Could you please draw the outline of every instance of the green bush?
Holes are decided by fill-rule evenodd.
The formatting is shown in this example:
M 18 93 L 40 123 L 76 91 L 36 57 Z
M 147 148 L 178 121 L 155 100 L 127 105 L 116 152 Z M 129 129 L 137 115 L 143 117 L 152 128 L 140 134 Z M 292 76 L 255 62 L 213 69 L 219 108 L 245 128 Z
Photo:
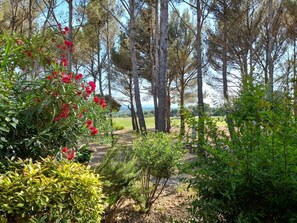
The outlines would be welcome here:
M 29 222 L 92 222 L 96 223 L 100 221 L 103 212 L 102 193 L 101 183 L 97 175 L 93 173 L 90 169 L 80 164 L 64 160 L 59 162 L 50 158 L 46 158 L 39 162 L 32 163 L 32 160 L 19 161 L 11 165 L 10 171 L 0 175 L 0 214 L 8 223 Z
M 135 182 L 138 175 L 138 172 L 136 168 L 135 161 L 132 149 L 130 148 L 115 147 L 110 149 L 105 156 L 103 161 L 95 168 L 95 172 L 100 174 L 102 177 L 103 187 L 103 191 L 105 195 L 106 202 L 105 213 L 104 218 L 105 222 L 114 222 L 114 218 L 117 213 L 119 209 L 118 209 L 125 200 L 126 199 L 130 198 L 136 201 L 140 201 L 140 196 L 139 189 L 136 187 Z
M 136 163 L 137 167 L 140 171 L 139 178 L 141 182 L 141 192 L 144 198 L 144 210 L 148 212 L 153 204 L 159 196 L 163 190 L 166 185 L 168 180 L 174 171 L 177 166 L 178 162 L 181 157 L 181 145 L 178 141 L 163 133 L 156 133 L 152 134 L 150 133 L 138 139 L 133 142 L 133 146 Z M 159 188 L 159 191 L 156 190 Z
M 62 38 L 47 42 L 38 35 L 34 36 L 29 40 L 21 36 L 12 36 L 0 35 L 0 125 L 0 161 L 4 161 L 6 157 L 16 157 L 24 159 L 29 157 L 33 159 L 37 159 L 55 154 L 63 147 L 77 148 L 78 142 L 86 143 L 90 140 L 95 141 L 94 136 L 98 140 L 107 137 L 103 137 L 110 127 L 107 115 L 106 105 L 103 99 L 93 96 L 95 89 L 95 84 L 91 82 L 85 83 L 81 74 L 68 71 L 66 64 L 65 52 L 58 49 Z
M 197 198 L 193 203 L 191 209 L 193 215 L 196 220 L 191 222 L 297 222 L 297 168 L 296 164 L 297 154 L 297 123 L 293 116 L 290 97 L 283 93 L 276 92 L 273 101 L 267 100 L 267 91 L 265 87 L 248 84 L 241 93 L 240 97 L 234 101 L 230 116 L 236 129 L 232 137 L 218 131 L 214 126 L 206 130 L 208 141 L 203 153 L 199 155 L 196 167 L 195 180 L 191 183 L 197 190 Z

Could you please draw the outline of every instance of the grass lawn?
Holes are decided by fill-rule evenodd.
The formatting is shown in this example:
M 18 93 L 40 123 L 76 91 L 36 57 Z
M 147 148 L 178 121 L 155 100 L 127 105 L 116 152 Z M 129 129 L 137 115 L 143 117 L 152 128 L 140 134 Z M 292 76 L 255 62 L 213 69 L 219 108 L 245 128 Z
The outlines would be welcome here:
M 118 126 L 124 127 L 124 129 L 132 129 L 132 125 L 131 118 L 129 117 L 115 117 L 114 116 L 113 121 L 117 127 Z M 145 117 L 146 125 L 147 128 L 154 128 L 155 126 L 154 121 L 154 117 Z M 217 126 L 226 126 L 226 124 L 223 117 L 219 116 L 221 117 L 212 117 L 213 119 L 217 121 Z M 172 117 L 171 120 L 172 127 L 179 127 L 179 118 L 175 117 Z

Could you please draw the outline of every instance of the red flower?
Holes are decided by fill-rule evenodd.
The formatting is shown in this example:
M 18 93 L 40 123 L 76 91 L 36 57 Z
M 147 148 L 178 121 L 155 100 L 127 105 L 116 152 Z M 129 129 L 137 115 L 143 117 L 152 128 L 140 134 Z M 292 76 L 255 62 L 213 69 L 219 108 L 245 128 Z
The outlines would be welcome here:
M 87 128 L 91 128 L 92 122 L 92 120 L 87 120 L 86 123 Z
M 68 75 L 63 75 L 62 78 L 62 82 L 67 83 L 71 83 L 72 78 L 72 74 L 71 73 Z
M 79 74 L 75 76 L 76 81 L 77 80 L 82 79 L 83 75 L 81 74 Z
M 63 29 L 67 32 L 69 31 L 69 28 L 67 26 Z
M 55 78 L 57 76 L 58 72 L 59 71 L 52 71 L 52 74 Z
M 73 42 L 66 40 L 65 39 L 64 43 L 69 49 L 73 47 L 74 46 Z
M 94 102 L 97 104 L 101 101 L 96 95 L 94 98 Z
M 75 151 L 73 148 L 70 153 L 67 154 L 67 158 L 68 160 L 72 160 L 75 156 Z
M 64 67 L 68 66 L 68 60 L 66 58 L 62 58 L 64 59 L 61 59 L 60 64 L 60 66 L 66 66 Z
M 70 110 L 68 104 L 64 104 L 63 107 L 63 109 L 61 113 L 54 118 L 54 121 L 58 121 L 63 118 L 66 119 L 68 116 L 70 112 Z
M 87 109 L 85 107 L 83 111 L 85 114 L 87 111 Z
M 95 127 L 90 127 L 91 133 L 91 135 L 95 135 L 99 132 L 97 128 Z
M 101 105 L 102 108 L 106 108 L 107 105 L 104 103 L 102 104 Z
M 80 118 L 84 117 L 83 116 L 83 114 L 81 113 L 77 116 Z
M 77 92 L 77 94 L 78 96 L 82 94 L 81 92 Z
M 50 74 L 48 77 L 47 75 L 47 79 L 51 81 L 53 78 Z
M 86 94 L 89 95 L 93 92 L 91 88 L 92 87 L 86 87 Z
M 67 153 L 68 152 L 68 148 L 66 147 L 64 147 L 61 149 L 62 153 Z
M 89 82 L 89 86 L 90 86 L 92 91 L 95 91 L 96 86 L 94 82 L 92 81 Z

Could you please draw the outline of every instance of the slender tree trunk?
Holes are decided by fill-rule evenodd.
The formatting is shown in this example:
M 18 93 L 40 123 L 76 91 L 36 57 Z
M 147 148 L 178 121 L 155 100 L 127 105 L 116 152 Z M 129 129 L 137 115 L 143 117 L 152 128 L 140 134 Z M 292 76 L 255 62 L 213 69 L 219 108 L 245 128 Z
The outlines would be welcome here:
M 228 35 L 227 18 L 227 5 L 226 0 L 224 2 L 224 9 L 223 28 L 223 50 L 222 54 L 223 60 L 223 67 L 222 71 L 223 83 L 223 92 L 224 98 L 226 102 L 227 107 L 230 105 L 228 91 L 227 69 L 228 59 L 227 60 L 228 45 L 227 39 Z M 234 139 L 234 127 L 232 119 L 230 118 L 229 111 L 228 113 L 229 108 L 226 109 L 226 120 L 230 136 Z
M 198 102 L 198 148 L 202 148 L 204 145 L 204 106 L 203 87 L 203 83 L 202 62 L 202 39 L 201 41 L 202 33 L 202 15 L 201 4 L 200 0 L 197 0 L 196 11 L 197 9 L 197 32 L 196 36 L 197 56 L 197 72 Z
M 159 114 L 158 105 L 158 95 L 159 83 L 158 79 L 159 69 L 159 38 L 160 40 L 159 31 L 159 0 L 155 0 L 154 15 L 155 13 L 155 23 L 154 32 L 155 30 L 154 37 L 154 69 L 153 67 L 154 72 L 153 76 L 154 84 L 153 94 L 154 94 L 153 98 L 154 102 L 155 114 L 155 129 L 158 130 L 158 118 Z
M 110 47 L 109 30 L 109 21 L 107 18 L 107 28 L 106 41 L 107 39 L 106 45 L 107 49 L 107 53 L 108 77 L 108 92 L 109 102 L 108 107 L 109 111 L 109 115 L 111 130 L 112 146 L 114 145 L 113 127 L 112 107 L 112 101 L 111 84 L 111 73 L 110 56 Z
M 28 38 L 30 38 L 33 32 L 33 23 L 32 8 L 33 7 L 32 4 L 33 4 L 32 0 L 29 0 L 28 15 L 28 24 L 29 28 L 28 33 Z
M 269 0 L 268 5 L 269 3 L 269 13 L 267 34 L 268 40 L 267 52 L 266 59 L 268 61 L 266 61 L 268 69 L 268 88 L 269 90 L 268 94 L 271 101 L 272 101 L 273 97 L 273 91 L 274 73 L 273 75 L 274 66 L 272 58 L 273 37 L 272 29 L 273 23 L 273 0 Z
M 69 28 L 68 37 L 68 41 L 73 42 L 73 24 L 72 26 L 73 22 L 73 1 L 71 0 L 67 0 L 68 5 L 69 9 Z M 71 72 L 73 60 L 73 51 L 72 53 L 73 48 L 68 48 L 67 53 L 68 64 L 68 68 L 69 72 Z
M 297 119 L 297 73 L 296 56 L 296 38 L 294 39 L 293 54 L 294 52 L 293 59 L 293 81 L 294 97 L 294 113 L 296 121 Z
M 155 56 L 156 52 L 155 47 L 156 29 L 158 29 L 159 28 L 155 26 L 156 15 L 155 17 L 155 7 L 154 6 L 150 7 L 150 14 L 152 14 L 152 17 L 151 15 L 149 23 L 150 27 L 150 48 L 149 53 L 150 51 L 151 70 L 151 87 L 153 99 L 154 107 L 155 114 L 157 114 L 156 110 L 157 108 L 157 104 L 156 85 L 156 71 L 155 66 L 156 68 L 157 64 L 155 60 Z M 157 119 L 155 115 L 155 131 L 157 128 Z
M 130 13 L 129 34 L 129 43 L 131 54 L 132 68 L 134 87 L 134 94 L 137 112 L 136 111 L 139 122 L 139 125 L 141 133 L 145 133 L 146 131 L 146 126 L 142 108 L 141 103 L 140 93 L 139 84 L 139 79 L 137 61 L 136 55 L 135 40 L 135 19 L 134 0 L 129 0 L 130 9 Z
M 169 82 L 167 88 L 167 100 L 166 109 L 167 107 L 166 112 L 166 132 L 168 132 L 169 133 L 171 129 L 171 121 L 170 117 L 171 103 L 170 88 L 171 82 Z
M 160 10 L 161 14 L 160 21 L 160 45 L 159 72 L 158 81 L 159 79 L 158 98 L 158 131 L 160 131 L 165 132 L 166 130 L 166 99 L 167 93 L 166 95 L 167 66 L 168 44 L 168 0 L 162 0 L 161 3 Z
M 131 74 L 129 74 L 129 93 L 130 105 L 132 124 L 133 130 L 139 132 L 139 127 L 136 114 L 135 109 L 133 95 L 133 78 Z
M 102 74 L 101 57 L 101 50 L 100 33 L 100 29 L 98 24 L 97 30 L 98 28 L 97 35 L 98 39 L 97 50 L 97 63 L 98 77 L 99 87 L 99 91 L 101 96 L 104 96 L 102 84 Z
M 185 132 L 185 117 L 184 112 L 185 114 L 184 101 L 184 84 L 182 80 L 181 86 L 180 97 L 180 135 L 183 136 L 184 136 Z M 181 78 L 183 79 L 183 77 Z

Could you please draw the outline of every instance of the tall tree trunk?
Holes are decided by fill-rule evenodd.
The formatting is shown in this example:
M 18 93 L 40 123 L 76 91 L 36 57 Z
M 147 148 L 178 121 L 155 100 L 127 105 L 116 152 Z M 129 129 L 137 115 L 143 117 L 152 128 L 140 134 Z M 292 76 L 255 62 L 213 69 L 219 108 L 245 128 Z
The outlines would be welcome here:
M 185 95 L 184 91 L 185 91 L 184 87 L 184 83 L 182 81 L 181 85 L 180 96 L 180 135 L 183 136 L 184 136 L 185 132 L 185 116 L 184 112 L 185 114 L 184 101 L 184 93 Z M 183 80 L 183 77 L 182 78 Z
M 101 50 L 100 33 L 100 29 L 98 24 L 97 29 L 98 29 L 97 32 L 98 41 L 97 48 L 97 66 L 98 74 L 99 90 L 101 96 L 105 95 L 104 94 L 103 92 L 102 81 L 102 74 L 101 57 Z
M 136 114 L 135 111 L 134 101 L 133 96 L 133 84 L 132 84 L 133 82 L 131 74 L 129 74 L 129 91 L 130 107 L 131 112 L 132 126 L 134 131 L 139 132 L 139 127 Z
M 274 66 L 272 58 L 273 39 L 272 27 L 273 25 L 273 0 L 269 0 L 268 5 L 269 3 L 269 12 L 268 25 L 267 32 L 268 42 L 267 49 L 266 62 L 268 69 L 268 95 L 271 101 L 272 101 L 273 97 L 273 91 L 274 73 L 273 75 Z
M 159 70 L 159 1 L 155 0 L 154 11 L 154 27 L 152 27 L 153 33 L 153 43 L 152 41 L 153 48 L 153 52 L 152 59 L 153 63 L 152 76 L 152 87 L 153 97 L 155 116 L 155 128 L 157 131 L 158 127 L 158 75 L 157 77 Z
M 69 12 L 69 28 L 68 37 L 68 41 L 73 42 L 73 11 L 73 1 L 71 0 L 67 0 Z M 68 68 L 69 72 L 71 72 L 73 60 L 73 51 L 72 53 L 73 48 L 68 48 L 67 53 L 68 64 Z
M 28 24 L 29 28 L 28 33 L 28 37 L 29 39 L 32 35 L 33 31 L 33 19 L 32 12 L 33 8 L 32 10 L 33 5 L 33 1 L 31 0 L 29 0 L 28 15 Z
M 109 112 L 109 116 L 111 129 L 112 147 L 114 144 L 113 127 L 112 107 L 112 101 L 111 84 L 111 73 L 110 56 L 110 47 L 109 30 L 109 19 L 107 19 L 107 27 L 106 38 L 107 58 L 108 79 L 108 92 L 109 102 L 108 106 Z
M 155 4 L 154 11 L 155 18 L 154 37 L 154 64 L 153 73 L 154 71 L 153 77 L 154 83 L 153 96 L 155 112 L 155 128 L 157 131 L 158 127 L 158 116 L 159 112 L 158 107 L 158 95 L 159 83 L 158 79 L 159 69 L 159 38 L 160 40 L 159 33 L 159 0 L 155 0 Z
M 170 89 L 171 81 L 169 81 L 167 88 L 167 98 L 166 109 L 167 107 L 166 112 L 166 132 L 168 132 L 169 133 L 171 129 L 171 121 L 170 116 L 171 104 L 171 100 Z
M 158 131 L 166 132 L 166 122 L 165 118 L 166 114 L 166 99 L 167 93 L 166 95 L 167 66 L 168 44 L 168 0 L 163 0 L 161 1 L 160 10 L 160 15 L 161 13 L 160 20 L 160 48 L 159 69 L 159 74 L 158 78 L 159 82 L 158 95 Z
M 226 102 L 227 107 L 230 105 L 228 91 L 227 69 L 228 59 L 227 60 L 228 45 L 228 36 L 227 17 L 227 5 L 226 0 L 224 0 L 223 25 L 223 50 L 222 55 L 223 59 L 223 63 L 222 67 L 223 67 L 222 71 L 223 85 L 223 92 L 224 98 Z M 230 136 L 231 136 L 232 139 L 234 135 L 234 127 L 232 119 L 230 118 L 229 111 L 228 113 L 229 108 L 226 109 L 226 120 Z
M 203 83 L 202 62 L 202 39 L 201 41 L 202 35 L 202 15 L 201 4 L 200 0 L 197 0 L 196 11 L 197 9 L 197 32 L 196 36 L 197 58 L 197 72 L 198 102 L 198 148 L 202 148 L 204 145 L 204 106 L 203 87 Z
M 131 55 L 132 67 L 133 78 L 134 86 L 134 94 L 136 106 L 137 111 L 136 111 L 139 122 L 139 125 L 141 133 L 145 133 L 146 131 L 146 126 L 142 108 L 141 103 L 140 93 L 139 84 L 139 79 L 137 61 L 136 55 L 135 40 L 135 7 L 134 3 L 135 4 L 134 0 L 129 0 L 130 10 L 129 34 L 129 43 Z
M 294 113 L 296 121 L 297 119 L 297 73 L 296 56 L 296 36 L 294 39 L 293 54 L 294 52 L 293 59 L 293 81 L 294 97 Z

